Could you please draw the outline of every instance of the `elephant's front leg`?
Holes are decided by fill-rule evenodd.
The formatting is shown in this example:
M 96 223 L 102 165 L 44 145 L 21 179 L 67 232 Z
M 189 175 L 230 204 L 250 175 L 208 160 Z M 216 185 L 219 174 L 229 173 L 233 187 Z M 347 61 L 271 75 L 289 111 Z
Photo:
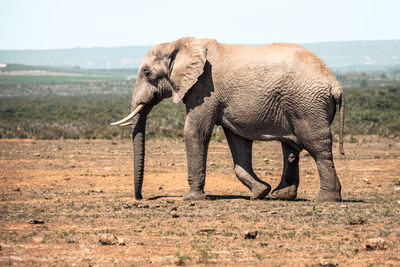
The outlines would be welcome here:
M 194 123 L 192 124 L 190 119 L 186 120 L 184 136 L 185 136 L 186 155 L 187 157 L 188 175 L 188 179 L 190 190 L 183 197 L 184 200 L 202 200 L 206 198 L 206 194 L 204 192 L 206 170 L 207 152 L 212 130 L 212 126 L 209 126 L 210 129 L 204 129 L 205 124 L 200 124 Z
M 282 147 L 284 166 L 280 184 L 273 190 L 272 195 L 277 198 L 283 200 L 292 200 L 296 199 L 297 195 L 297 191 L 299 183 L 299 151 L 295 149 L 286 143 L 282 143 Z
M 237 177 L 244 185 L 250 189 L 252 194 L 250 199 L 264 199 L 271 189 L 270 185 L 259 179 L 254 172 L 252 166 L 252 147 L 253 141 L 242 137 L 233 133 L 228 128 L 224 128 L 225 133 L 232 155 L 234 163 L 234 170 Z

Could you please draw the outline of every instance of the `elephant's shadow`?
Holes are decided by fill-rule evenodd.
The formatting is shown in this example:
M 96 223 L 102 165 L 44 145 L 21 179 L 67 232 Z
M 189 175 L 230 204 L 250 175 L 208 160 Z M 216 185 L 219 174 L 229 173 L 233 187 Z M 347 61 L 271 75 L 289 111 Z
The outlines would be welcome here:
M 250 200 L 250 196 L 238 195 L 207 195 L 206 201 L 207 200 L 212 200 L 210 201 L 219 200 L 240 200 L 238 199 L 246 200 Z M 163 198 L 181 198 L 184 196 L 180 195 L 161 195 L 152 197 L 146 199 L 151 201 L 153 200 L 157 200 Z M 261 200 L 258 201 L 283 201 L 278 199 L 270 197 Z M 299 202 L 307 202 L 311 200 L 300 198 L 296 199 L 292 201 Z
M 250 196 L 238 195 L 207 195 L 207 200 L 215 201 L 216 200 L 240 200 L 238 199 L 246 200 L 250 200 Z M 180 195 L 161 195 L 152 197 L 146 199 L 151 201 L 153 200 L 157 200 L 163 198 L 181 198 L 184 196 Z M 342 200 L 342 202 L 347 203 L 367 203 L 367 202 L 363 200 L 353 199 L 344 199 L 346 200 Z M 311 202 L 312 200 L 301 198 L 296 198 L 295 200 L 291 200 L 291 202 Z M 272 197 L 267 197 L 267 198 L 257 201 L 283 201 Z

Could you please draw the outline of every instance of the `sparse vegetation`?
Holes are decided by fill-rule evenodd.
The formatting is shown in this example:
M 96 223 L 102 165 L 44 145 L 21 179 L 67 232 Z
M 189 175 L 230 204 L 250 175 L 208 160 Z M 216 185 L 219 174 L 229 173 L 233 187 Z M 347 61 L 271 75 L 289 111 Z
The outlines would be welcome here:
M 124 81 L 116 75 L 129 72 L 125 70 L 116 70 L 109 75 L 104 74 L 105 70 L 96 71 L 92 70 L 89 76 L 0 76 L 0 138 L 71 139 L 102 139 L 129 138 L 131 134 L 130 128 L 110 127 L 109 123 L 125 116 L 130 110 L 130 100 L 135 80 Z M 383 136 L 400 136 L 400 126 L 398 122 L 400 115 L 400 72 L 396 70 L 389 71 L 365 72 L 339 72 L 335 74 L 345 87 L 346 101 L 346 114 L 345 131 L 346 135 L 375 134 Z M 147 130 L 148 137 L 182 138 L 185 114 L 183 104 L 174 105 L 170 100 L 165 100 L 151 111 L 148 121 Z M 214 131 L 213 138 L 223 140 L 224 136 L 222 131 Z M 337 133 L 337 119 L 333 125 L 333 132 Z M 9 68 L 19 70 L 25 69 L 17 65 Z M 36 67 L 45 70 L 49 70 L 49 67 Z M 85 70 L 76 69 L 79 73 Z

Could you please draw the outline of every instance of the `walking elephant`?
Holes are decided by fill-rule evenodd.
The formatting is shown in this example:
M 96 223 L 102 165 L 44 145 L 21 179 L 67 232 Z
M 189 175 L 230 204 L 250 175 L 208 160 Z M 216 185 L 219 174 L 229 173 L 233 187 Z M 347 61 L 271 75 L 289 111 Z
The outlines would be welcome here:
M 307 150 L 315 160 L 320 178 L 320 190 L 315 200 L 320 201 L 341 201 L 341 186 L 334 167 L 332 152 L 332 138 L 330 125 L 334 118 L 337 104 L 339 107 L 339 150 L 343 154 L 344 99 L 342 88 L 326 65 L 315 55 L 301 46 L 287 43 L 276 43 L 264 46 L 250 46 L 222 44 L 212 39 L 198 39 L 190 37 L 185 37 L 175 41 L 154 46 L 145 57 L 140 67 L 132 98 L 132 113 L 125 118 L 112 124 L 123 126 L 132 124 L 133 130 L 135 199 L 141 199 L 144 168 L 145 146 L 145 129 L 147 116 L 154 106 L 164 99 L 170 96 L 175 104 L 182 100 L 186 106 L 186 120 L 184 130 L 188 170 L 189 191 L 183 197 L 187 200 L 198 200 L 207 198 L 204 192 L 208 144 L 214 127 L 219 124 L 223 128 L 233 157 L 235 174 L 242 183 L 251 190 L 251 199 L 263 199 L 271 190 L 270 185 L 259 179 L 254 172 L 252 166 L 252 148 L 253 140 L 279 140 L 282 145 L 284 166 L 280 184 L 273 190 L 272 195 L 279 199 L 292 200 L 296 198 L 299 181 L 299 152 L 303 149 Z

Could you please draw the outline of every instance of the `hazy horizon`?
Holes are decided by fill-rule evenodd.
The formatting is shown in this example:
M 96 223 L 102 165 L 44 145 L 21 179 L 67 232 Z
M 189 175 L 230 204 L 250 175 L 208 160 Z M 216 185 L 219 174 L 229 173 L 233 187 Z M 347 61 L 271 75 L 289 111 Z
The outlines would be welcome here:
M 400 1 L 390 0 L 374 1 L 370 0 L 364 1 L 358 0 L 352 1 L 340 0 L 332 2 L 313 0 L 292 1 L 286 0 L 277 2 L 251 0 L 245 1 L 219 1 L 207 0 L 200 2 L 175 0 L 163 1 L 159 0 L 139 1 L 116 0 L 112 2 L 100 0 L 80 1 L 76 0 L 64 1 L 40 0 L 36 1 L 22 0 L 0 0 L 2 8 L 0 12 L 0 50 L 27 50 L 124 47 L 129 46 L 149 46 L 174 40 L 184 36 L 192 36 L 200 38 L 214 38 L 223 43 L 246 44 L 261 44 L 274 42 L 313 43 L 359 41 L 400 40 L 400 20 L 397 13 L 400 8 Z

